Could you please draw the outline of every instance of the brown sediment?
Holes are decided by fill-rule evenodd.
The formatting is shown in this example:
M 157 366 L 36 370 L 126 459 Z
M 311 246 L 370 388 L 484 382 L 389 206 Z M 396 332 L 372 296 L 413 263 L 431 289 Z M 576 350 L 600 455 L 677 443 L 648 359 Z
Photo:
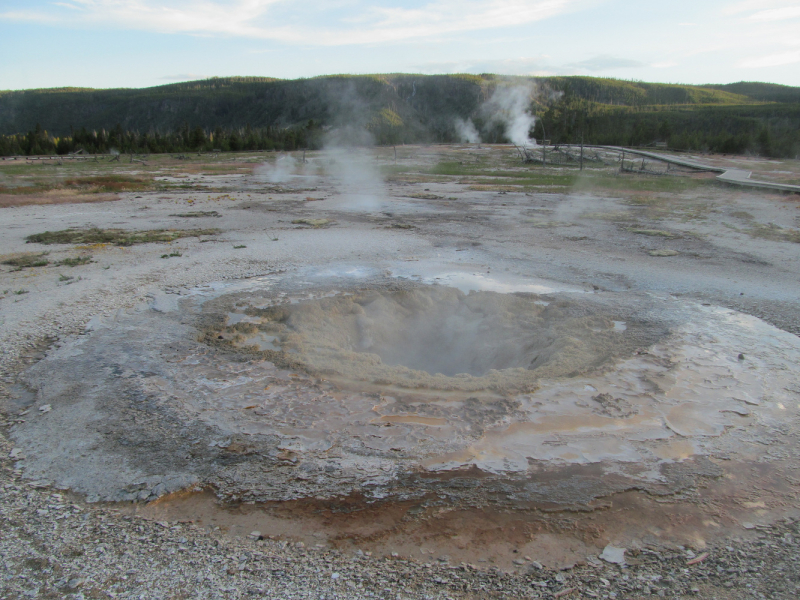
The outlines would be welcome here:
M 409 500 L 373 501 L 358 494 L 325 500 L 313 499 L 262 503 L 220 502 L 211 491 L 176 493 L 144 506 L 131 506 L 128 510 L 153 520 L 186 521 L 211 529 L 218 527 L 231 536 L 246 536 L 253 530 L 267 537 L 347 550 L 358 549 L 386 555 L 392 553 L 429 561 L 446 555 L 451 562 L 465 562 L 505 568 L 524 556 L 556 569 L 585 561 L 588 555 L 597 554 L 608 543 L 631 548 L 688 546 L 699 549 L 734 534 L 747 535 L 741 526 L 768 522 L 785 513 L 785 502 L 794 495 L 798 468 L 788 461 L 779 463 L 729 462 L 719 477 L 705 478 L 701 495 L 696 492 L 658 495 L 635 489 L 616 492 L 583 505 L 559 506 L 548 503 L 520 503 L 512 508 L 504 503 L 495 503 L 489 496 L 482 506 L 462 506 L 436 493 Z M 458 473 L 480 487 L 482 478 L 477 470 Z M 542 472 L 541 479 L 570 477 L 570 472 Z M 578 470 L 601 477 L 596 468 Z
M 5 208 L 17 206 L 46 205 L 80 203 L 90 203 L 107 202 L 119 200 L 120 196 L 116 194 L 106 193 L 88 193 L 71 190 L 52 190 L 52 191 L 27 194 L 0 194 L 0 208 Z

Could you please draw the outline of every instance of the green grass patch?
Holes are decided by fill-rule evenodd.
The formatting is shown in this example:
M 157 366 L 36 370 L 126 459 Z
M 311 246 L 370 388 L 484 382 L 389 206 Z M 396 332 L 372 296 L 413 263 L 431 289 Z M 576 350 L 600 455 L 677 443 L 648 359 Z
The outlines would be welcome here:
M 747 231 L 751 236 L 774 241 L 785 241 L 795 243 L 800 243 L 800 230 L 796 229 L 786 229 L 774 224 L 765 225 L 757 224 Z
M 601 174 L 594 174 L 579 176 L 576 181 L 575 189 L 579 191 L 606 190 L 625 192 L 666 192 L 677 193 L 693 190 L 715 184 L 715 180 L 711 179 L 675 176 L 622 175 L 615 173 L 605 172 Z M 647 204 L 643 200 L 641 204 Z
M 27 268 L 43 267 L 48 265 L 49 261 L 46 257 L 48 253 L 28 253 L 3 260 L 2 263 L 3 264 L 15 267 L 15 270 L 20 270 Z
M 627 228 L 627 231 L 636 234 L 656 237 L 675 238 L 680 236 L 671 232 L 663 230 L 648 229 L 638 228 Z
M 485 174 L 486 167 L 478 164 L 449 161 L 442 161 L 431 168 L 424 171 L 429 174 L 437 175 L 458 176 L 465 176 L 479 174 Z
M 676 193 L 713 184 L 713 179 L 673 176 L 621 175 L 614 171 L 595 169 L 581 171 L 573 167 L 562 167 L 556 168 L 539 166 L 519 169 L 507 168 L 497 169 L 484 164 L 443 161 L 423 172 L 429 175 L 464 177 L 469 179 L 469 183 L 480 185 L 496 185 L 534 187 L 565 187 L 580 191 L 602 190 L 644 192 L 671 192 Z
M 68 179 L 63 182 L 66 187 L 88 188 L 92 192 L 99 193 L 103 192 L 108 193 L 112 193 L 130 191 L 140 191 L 150 188 L 152 182 L 123 175 L 110 175 L 79 177 Z
M 152 180 L 114 174 L 71 177 L 63 180 L 59 172 L 54 172 L 43 174 L 37 171 L 32 174 L 29 170 L 27 174 L 14 177 L 9 185 L 0 185 L 0 193 L 14 195 L 28 195 L 42 193 L 57 190 L 62 190 L 88 194 L 101 193 L 115 193 L 147 190 L 155 188 Z
M 55 263 L 56 266 L 66 266 L 73 267 L 81 265 L 89 264 L 93 262 L 91 254 L 90 256 L 74 257 L 69 257 Z
M 218 229 L 169 230 L 162 229 L 135 231 L 116 229 L 108 229 L 93 228 L 89 229 L 70 229 L 58 231 L 48 231 L 26 237 L 26 243 L 37 243 L 46 245 L 57 244 L 111 244 L 119 246 L 128 246 L 147 243 L 168 243 L 182 238 L 215 235 L 219 233 Z
M 169 216 L 173 217 L 190 218 L 215 217 L 221 217 L 222 215 L 216 211 L 193 211 L 191 212 L 170 214 Z

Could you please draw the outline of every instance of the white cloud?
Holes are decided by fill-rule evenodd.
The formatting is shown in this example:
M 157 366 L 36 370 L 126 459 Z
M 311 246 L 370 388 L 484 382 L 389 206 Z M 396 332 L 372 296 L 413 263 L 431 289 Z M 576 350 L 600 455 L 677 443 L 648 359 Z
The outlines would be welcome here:
M 748 19 L 751 21 L 758 21 L 762 22 L 773 21 L 781 21 L 800 17 L 800 6 L 790 6 L 781 8 L 765 10 L 760 11 L 752 15 Z
M 647 65 L 639 61 L 635 60 L 605 55 L 599 55 L 589 59 L 567 65 L 568 66 L 595 72 L 611 70 L 623 68 L 639 68 Z
M 660 69 L 663 68 L 669 68 L 677 66 L 680 64 L 674 61 L 662 61 L 664 62 L 660 62 L 654 63 L 650 65 L 651 67 Z
M 238 0 L 227 2 L 216 0 L 71 0 L 68 13 L 61 15 L 61 25 L 111 24 L 130 29 L 167 33 L 206 34 L 243 37 L 320 45 L 337 45 L 381 43 L 419 38 L 439 38 L 443 35 L 520 25 L 549 18 L 595 2 L 595 0 L 432 0 L 417 8 L 383 7 L 361 0 L 340 3 L 312 0 L 300 4 L 284 0 Z M 17 11 L 0 14 L 0 19 L 30 21 L 52 21 L 52 15 L 42 11 Z
M 790 64 L 800 63 L 800 50 L 769 55 L 763 57 L 746 59 L 739 66 L 746 68 L 762 68 L 789 65 Z
M 439 62 L 430 62 L 411 66 L 411 71 L 429 74 L 456 73 L 468 73 L 472 74 L 489 73 L 508 75 L 542 76 L 555 73 L 549 56 L 542 55 L 537 57 L 523 57 L 512 59 L 466 59 L 461 61 Z
M 169 81 L 195 81 L 207 78 L 207 76 L 200 74 L 186 73 L 184 74 L 179 74 L 163 76 L 159 79 Z
M 796 0 L 743 0 L 727 6 L 720 12 L 727 15 L 739 14 L 754 11 L 762 11 L 766 9 L 797 6 Z

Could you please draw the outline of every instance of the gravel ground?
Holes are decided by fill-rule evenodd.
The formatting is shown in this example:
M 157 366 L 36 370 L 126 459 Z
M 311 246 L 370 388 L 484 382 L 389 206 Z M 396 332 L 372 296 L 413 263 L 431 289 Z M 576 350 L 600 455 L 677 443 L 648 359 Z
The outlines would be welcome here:
M 254 276 L 311 264 L 362 264 L 379 257 L 416 265 L 419 256 L 460 263 L 465 269 L 506 270 L 512 275 L 555 278 L 570 284 L 611 289 L 651 290 L 721 304 L 764 318 L 787 331 L 798 333 L 797 244 L 747 236 L 737 228 L 717 226 L 721 218 L 743 229 L 747 222 L 730 211 L 747 210 L 760 222 L 796 228 L 797 203 L 786 198 L 713 190 L 704 198 L 684 197 L 687 203 L 709 205 L 716 217 L 688 221 L 677 213 L 672 221 L 648 221 L 648 214 L 639 214 L 640 226 L 671 228 L 684 236 L 667 242 L 619 228 L 599 211 L 640 210 L 617 200 L 544 195 L 535 199 L 495 195 L 489 208 L 483 192 L 464 193 L 461 198 L 475 202 L 463 214 L 442 202 L 438 214 L 420 213 L 407 218 L 416 229 L 389 229 L 392 220 L 374 221 L 342 213 L 335 228 L 320 230 L 291 226 L 291 219 L 323 216 L 324 202 L 281 204 L 284 199 L 247 210 L 245 203 L 257 200 L 235 195 L 224 207 L 209 198 L 196 200 L 194 208 L 220 209 L 224 217 L 197 225 L 220 227 L 224 233 L 210 241 L 187 238 L 168 247 L 184 256 L 163 261 L 163 244 L 92 250 L 94 263 L 73 268 L 2 272 L 0 310 L 0 524 L 0 598 L 475 598 L 624 598 L 781 599 L 799 596 L 800 523 L 784 520 L 756 527 L 706 548 L 647 546 L 626 552 L 624 566 L 592 556 L 572 569 L 556 572 L 520 555 L 508 573 L 486 565 L 452 564 L 445 556 L 428 563 L 395 557 L 304 547 L 278 539 L 239 538 L 186 523 L 158 523 L 127 514 L 124 508 L 86 503 L 83 498 L 24 479 L 8 432 L 24 410 L 15 403 L 17 374 L 40 358 L 53 341 L 84 334 L 87 321 L 96 314 L 112 320 L 118 310 L 134 310 L 162 291 Z M 0 255 L 43 249 L 24 245 L 25 235 L 72 226 L 147 228 L 178 225 L 168 219 L 182 201 L 178 196 L 160 201 L 152 193 L 141 200 L 129 195 L 120 202 L 2 209 L 5 226 L 0 235 Z M 515 201 L 524 211 L 539 203 L 562 221 L 575 221 L 562 232 L 555 221 L 525 228 Z M 443 196 L 464 191 L 453 183 L 424 185 Z M 647 253 L 670 243 L 681 255 L 657 259 Z M 73 248 L 49 247 L 51 261 L 75 255 Z M 579 217 L 591 209 L 601 216 Z M 59 273 L 71 276 L 70 282 L 59 281 Z M 613 548 L 605 556 L 616 561 Z
M 585 565 L 562 571 L 551 570 L 520 556 L 515 573 L 468 564 L 451 564 L 445 556 L 429 564 L 391 556 L 383 557 L 311 548 L 262 538 L 256 531 L 247 538 L 231 538 L 187 524 L 154 522 L 121 514 L 113 508 L 86 505 L 62 491 L 38 489 L 23 481 L 9 460 L 3 458 L 0 487 L 0 598 L 287 598 L 342 599 L 349 598 L 425 599 L 536 598 L 637 598 L 648 597 L 720 599 L 791 599 L 800 594 L 800 572 L 797 567 L 800 522 L 787 521 L 759 529 L 754 540 L 730 542 L 735 546 L 710 547 L 705 550 L 651 548 L 626 552 L 622 566 L 593 557 Z M 11 447 L 3 442 L 2 455 L 8 457 Z

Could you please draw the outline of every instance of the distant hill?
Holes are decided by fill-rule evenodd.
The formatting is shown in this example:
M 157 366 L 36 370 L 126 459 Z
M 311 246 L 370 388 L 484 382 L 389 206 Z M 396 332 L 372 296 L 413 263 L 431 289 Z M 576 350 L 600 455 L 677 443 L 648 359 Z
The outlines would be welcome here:
M 570 90 L 578 97 L 602 104 L 638 107 L 653 105 L 747 104 L 754 102 L 750 97 L 724 90 L 584 77 L 520 78 L 502 78 L 492 75 L 453 75 L 433 76 L 403 75 L 332 76 L 293 80 L 266 78 L 218 78 L 139 89 L 96 89 L 67 88 L 0 92 L 0 135 L 29 131 L 39 123 L 42 128 L 57 136 L 68 134 L 71 128 L 110 129 L 118 124 L 127 130 L 170 130 L 188 123 L 190 127 L 200 126 L 206 129 L 239 127 L 292 126 L 312 119 L 326 125 L 338 121 L 371 120 L 388 108 L 409 125 L 428 128 L 441 118 L 470 117 L 500 82 L 533 83 L 539 88 L 559 91 Z
M 493 83 L 493 77 L 455 76 L 370 75 L 366 76 L 333 76 L 293 80 L 280 80 L 268 78 L 219 78 L 140 89 L 53 89 L 0 92 L 0 134 L 18 133 L 33 129 L 37 123 L 54 135 L 67 135 L 72 128 L 111 129 L 118 124 L 127 130 L 170 130 L 187 123 L 191 127 L 199 126 L 206 129 L 244 127 L 288 127 L 312 120 L 331 125 L 341 123 L 363 124 L 380 117 L 387 109 L 395 113 L 411 128 L 429 128 L 441 116 L 468 115 L 486 98 L 485 92 Z
M 537 91 L 527 108 L 540 118 L 547 137 L 555 142 L 586 142 L 645 146 L 657 140 L 668 141 L 671 147 L 793 156 L 800 151 L 800 88 L 759 83 L 697 86 L 652 83 L 588 77 L 509 77 L 493 75 L 443 75 L 385 74 L 357 76 L 345 75 L 289 80 L 260 77 L 216 78 L 141 89 L 104 89 L 67 88 L 0 92 L 0 140 L 0 153 L 26 153 L 69 150 L 77 146 L 100 151 L 112 147 L 163 151 L 216 146 L 223 149 L 312 147 L 320 143 L 321 133 L 331 127 L 348 125 L 370 130 L 378 143 L 446 142 L 458 140 L 455 119 L 471 119 L 486 142 L 507 141 L 502 125 L 484 107 L 498 88 L 525 85 Z
M 721 85 L 708 85 L 703 87 L 728 92 L 750 98 L 757 101 L 766 102 L 791 103 L 800 103 L 800 87 L 795 87 L 776 84 L 753 82 L 740 82 L 736 83 Z

